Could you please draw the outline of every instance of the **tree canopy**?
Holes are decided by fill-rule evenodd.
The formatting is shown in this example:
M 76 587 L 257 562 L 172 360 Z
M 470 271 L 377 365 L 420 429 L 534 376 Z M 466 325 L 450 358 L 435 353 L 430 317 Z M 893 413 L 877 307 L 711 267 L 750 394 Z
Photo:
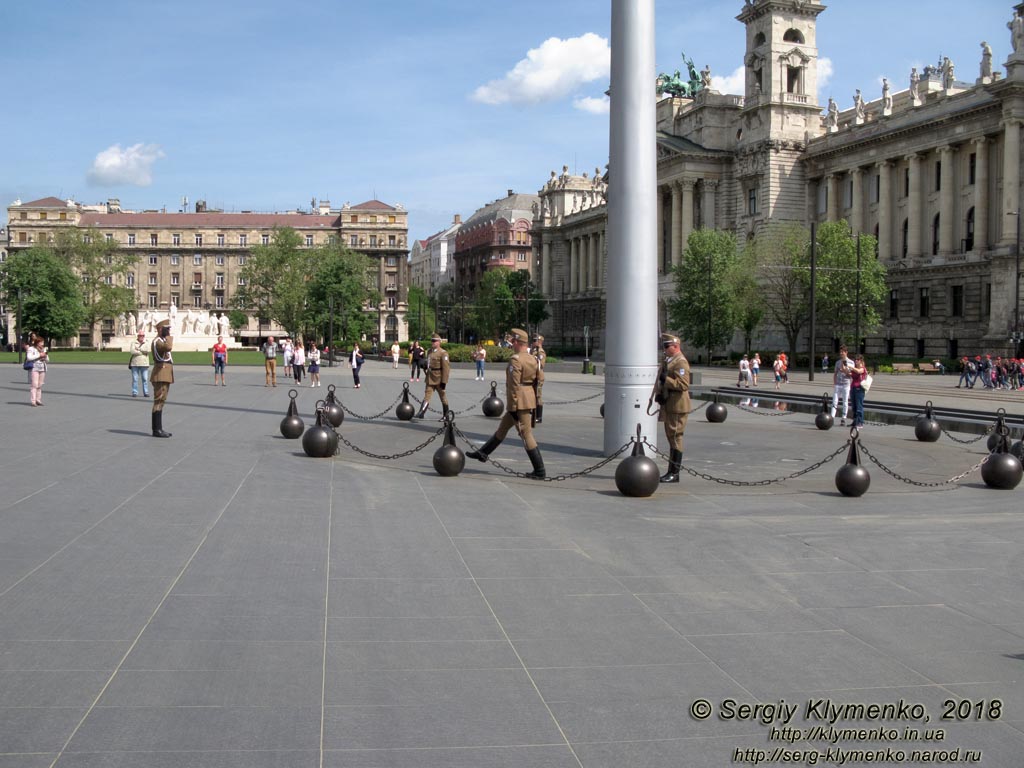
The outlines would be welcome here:
M 11 254 L 0 267 L 6 305 L 20 310 L 22 327 L 18 328 L 19 336 L 30 330 L 47 339 L 75 337 L 86 317 L 80 281 L 66 260 L 47 247 L 39 246 Z

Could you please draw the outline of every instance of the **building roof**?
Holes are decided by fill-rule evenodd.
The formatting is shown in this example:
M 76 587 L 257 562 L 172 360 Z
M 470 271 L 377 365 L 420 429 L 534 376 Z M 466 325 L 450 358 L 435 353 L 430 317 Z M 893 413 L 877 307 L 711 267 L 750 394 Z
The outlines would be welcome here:
M 47 208 L 56 207 L 67 208 L 67 201 L 66 201 L 53 196 L 49 196 L 41 199 L 21 204 L 17 207 L 45 207 Z
M 103 228 L 130 227 L 179 228 L 234 228 L 267 229 L 287 226 L 296 229 L 337 229 L 340 225 L 338 215 L 287 214 L 283 213 L 156 213 L 152 212 L 132 213 L 101 213 L 83 210 L 80 222 L 81 226 Z
M 533 220 L 533 206 L 539 204 L 539 196 L 535 194 L 528 194 L 514 193 L 508 196 L 495 201 L 477 210 L 462 225 L 463 231 L 482 224 L 492 223 L 500 219 L 511 221 L 522 219 Z
M 674 154 L 730 155 L 731 153 L 725 150 L 709 149 L 698 144 L 689 139 L 671 134 L 664 131 L 656 131 L 656 144 Z
M 368 210 L 383 211 L 381 210 L 393 211 L 397 210 L 397 208 L 378 200 L 374 199 L 357 205 L 347 207 L 346 210 Z

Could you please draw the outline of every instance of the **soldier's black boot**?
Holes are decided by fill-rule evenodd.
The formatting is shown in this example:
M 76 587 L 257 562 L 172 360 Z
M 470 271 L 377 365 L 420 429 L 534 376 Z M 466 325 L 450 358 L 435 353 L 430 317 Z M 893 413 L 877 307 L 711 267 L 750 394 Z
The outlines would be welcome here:
M 158 411 L 156 412 L 152 412 L 152 432 L 154 437 L 163 438 L 168 438 L 172 436 L 171 433 L 165 432 L 162 427 L 162 411 Z
M 415 416 L 415 418 L 422 419 L 428 408 L 428 402 L 424 401 L 421 406 L 420 410 L 418 412 Z
M 444 421 L 447 416 L 449 412 L 449 407 L 446 403 L 442 403 L 443 411 L 442 416 L 440 420 Z
M 659 478 L 661 483 L 675 483 L 679 482 L 679 474 L 682 457 L 682 451 L 674 449 L 670 449 L 669 467 L 667 473 Z
M 467 457 L 476 459 L 482 462 L 485 462 L 490 454 L 502 441 L 493 436 L 479 449 L 466 452 Z
M 546 476 L 546 472 L 545 468 L 539 447 L 527 450 L 527 454 L 533 466 L 534 470 L 529 476 L 535 479 L 544 479 Z
M 538 405 L 535 409 L 535 423 L 538 424 L 542 423 L 543 405 Z

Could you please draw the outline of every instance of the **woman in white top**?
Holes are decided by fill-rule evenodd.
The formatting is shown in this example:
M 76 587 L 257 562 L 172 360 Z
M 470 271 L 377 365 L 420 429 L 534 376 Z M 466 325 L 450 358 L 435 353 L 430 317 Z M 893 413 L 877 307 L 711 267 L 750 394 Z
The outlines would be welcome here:
M 30 343 L 26 351 L 26 364 L 31 361 L 32 367 L 28 372 L 28 382 L 30 386 L 30 402 L 33 407 L 43 405 L 41 394 L 48 362 L 48 351 L 44 343 L 44 339 L 33 333 L 30 338 Z
M 302 344 L 297 343 L 292 350 L 292 365 L 296 384 L 300 384 L 305 370 L 305 366 L 306 358 L 304 349 Z
M 314 341 L 308 354 L 309 367 L 308 370 L 311 382 L 310 386 L 315 387 L 320 386 L 320 367 L 321 353 Z

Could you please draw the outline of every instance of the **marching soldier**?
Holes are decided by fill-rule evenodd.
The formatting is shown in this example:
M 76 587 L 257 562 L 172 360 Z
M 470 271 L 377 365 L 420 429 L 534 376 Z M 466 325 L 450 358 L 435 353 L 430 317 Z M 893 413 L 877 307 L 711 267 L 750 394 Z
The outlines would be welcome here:
M 445 390 L 450 374 L 450 362 L 447 352 L 441 348 L 441 337 L 435 333 L 431 339 L 431 349 L 427 356 L 427 368 L 425 382 L 425 392 L 421 407 L 416 417 L 422 418 L 426 412 L 434 389 L 438 390 L 443 409 L 443 418 L 449 412 L 449 406 Z
M 544 337 L 538 333 L 534 338 L 531 353 L 537 360 L 538 364 L 538 371 L 536 387 L 536 413 L 535 424 L 542 424 L 543 407 L 542 392 L 544 381 L 544 368 L 546 357 L 546 353 L 543 347 L 543 343 Z
M 689 388 L 690 384 L 690 372 L 688 362 L 680 350 L 680 339 L 673 334 L 661 334 L 661 341 L 664 352 L 664 358 L 659 367 L 658 376 L 653 389 L 651 399 L 659 404 L 670 451 L 668 472 L 660 478 L 660 483 L 678 483 L 683 450 L 683 437 L 690 406 Z
M 531 354 L 526 332 L 520 329 L 512 329 L 511 335 L 514 352 L 506 369 L 506 411 L 495 433 L 480 449 L 467 452 L 466 456 L 484 462 L 504 439 L 510 429 L 514 426 L 522 439 L 534 470 L 529 476 L 536 479 L 544 479 L 546 475 L 543 460 L 532 429 L 536 400 L 535 384 L 538 373 L 538 359 Z
M 152 348 L 154 359 L 154 364 L 150 378 L 153 390 L 154 400 L 152 410 L 152 433 L 154 437 L 165 438 L 171 437 L 171 433 L 164 431 L 162 425 L 162 414 L 170 387 L 174 380 L 172 355 L 173 339 L 171 335 L 170 320 L 165 319 L 156 325 L 157 336 L 152 343 Z

